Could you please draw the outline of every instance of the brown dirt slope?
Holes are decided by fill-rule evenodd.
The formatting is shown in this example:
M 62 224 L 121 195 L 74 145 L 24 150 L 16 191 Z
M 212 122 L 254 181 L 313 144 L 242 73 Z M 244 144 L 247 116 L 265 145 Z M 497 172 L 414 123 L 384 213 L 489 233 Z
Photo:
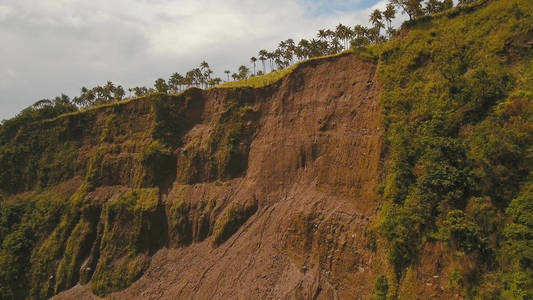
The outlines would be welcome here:
M 110 299 L 365 299 L 372 296 L 377 272 L 387 267 L 372 249 L 369 228 L 377 210 L 381 140 L 379 94 L 375 62 L 358 58 L 352 54 L 302 64 L 292 74 L 271 86 L 258 89 L 212 89 L 203 93 L 204 102 L 198 122 L 185 134 L 183 145 L 177 150 L 178 174 L 172 186 L 163 190 L 162 199 L 168 219 L 168 245 L 155 253 L 142 277 L 126 289 L 109 295 Z M 243 173 L 232 174 L 221 180 L 207 167 L 202 167 L 210 157 L 222 154 L 210 150 L 209 143 L 217 129 L 212 126 L 228 109 L 226 103 L 234 98 L 247 103 L 245 131 L 251 133 L 251 138 L 237 146 L 246 151 Z M 54 299 L 95 299 L 88 286 L 79 285 L 58 295 Z

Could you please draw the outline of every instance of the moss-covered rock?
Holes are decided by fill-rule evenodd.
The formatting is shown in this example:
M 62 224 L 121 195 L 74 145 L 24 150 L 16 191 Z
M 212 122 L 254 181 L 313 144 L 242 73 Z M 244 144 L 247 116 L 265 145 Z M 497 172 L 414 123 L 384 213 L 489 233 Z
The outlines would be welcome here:
M 248 90 L 238 92 L 232 91 L 226 103 L 223 113 L 212 124 L 213 130 L 206 140 L 198 139 L 192 139 L 184 147 L 178 159 L 178 170 L 177 179 L 182 183 L 188 184 L 200 182 L 219 180 L 225 180 L 241 176 L 246 169 L 248 164 L 248 157 L 249 149 L 255 130 L 255 125 L 256 114 L 249 104 L 253 103 L 253 93 Z
M 149 261 L 149 255 L 161 246 L 166 240 L 166 228 L 163 222 L 165 213 L 159 203 L 159 196 L 158 189 L 137 189 L 126 192 L 117 200 L 109 203 L 103 208 L 101 222 L 103 229 L 100 246 L 98 263 L 93 276 L 91 286 L 94 293 L 98 295 L 103 296 L 111 292 L 123 289 L 139 278 L 148 265 Z
M 253 203 L 244 204 L 240 204 L 236 203 L 230 205 L 217 220 L 214 227 L 213 234 L 213 243 L 217 246 L 225 242 L 229 238 L 253 215 L 254 215 L 258 208 L 257 203 L 253 201 Z

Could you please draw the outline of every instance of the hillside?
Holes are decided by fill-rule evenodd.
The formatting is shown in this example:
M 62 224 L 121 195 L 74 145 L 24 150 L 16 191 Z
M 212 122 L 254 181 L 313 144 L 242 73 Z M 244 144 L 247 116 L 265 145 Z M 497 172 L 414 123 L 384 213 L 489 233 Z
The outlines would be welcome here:
M 203 90 L 193 88 L 177 95 L 155 94 L 41 120 L 4 123 L 0 128 L 0 299 L 99 299 L 349 299 L 530 299 L 533 295 L 533 151 L 533 2 L 526 0 L 477 2 L 405 23 L 398 36 L 386 42 L 324 58 L 310 60 L 274 75 Z

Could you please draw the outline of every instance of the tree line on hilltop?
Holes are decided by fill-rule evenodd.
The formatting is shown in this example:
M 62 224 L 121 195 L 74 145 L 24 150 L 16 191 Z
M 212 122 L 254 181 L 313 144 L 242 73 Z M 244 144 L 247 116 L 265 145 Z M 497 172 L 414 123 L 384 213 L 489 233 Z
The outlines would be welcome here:
M 389 0 L 385 10 L 374 9 L 369 16 L 370 27 L 356 25 L 352 27 L 341 24 L 332 29 L 319 29 L 315 38 L 295 40 L 289 39 L 281 41 L 276 49 L 269 51 L 265 49 L 258 51 L 257 55 L 250 58 L 250 68 L 245 65 L 238 66 L 236 73 L 226 69 L 222 78 L 213 76 L 214 72 L 206 61 L 202 61 L 199 66 L 187 72 L 183 75 L 177 72 L 172 74 L 168 79 L 158 78 L 152 87 L 143 86 L 130 88 L 126 90 L 120 85 L 116 85 L 109 80 L 105 85 L 91 88 L 84 87 L 80 88 L 80 95 L 71 99 L 64 94 L 53 99 L 46 99 L 40 100 L 20 113 L 27 113 L 31 110 L 43 111 L 40 115 L 48 117 L 75 110 L 123 100 L 128 92 L 128 97 L 139 97 L 153 93 L 168 93 L 175 94 L 192 87 L 204 89 L 214 87 L 224 82 L 243 80 L 251 77 L 264 75 L 270 72 L 286 68 L 295 63 L 316 57 L 338 54 L 350 48 L 357 48 L 386 41 L 397 34 L 397 29 L 393 28 L 392 23 L 399 11 L 403 14 L 407 14 L 410 20 L 444 11 L 453 7 L 453 0 Z M 475 0 L 459 0 L 459 5 L 477 1 Z

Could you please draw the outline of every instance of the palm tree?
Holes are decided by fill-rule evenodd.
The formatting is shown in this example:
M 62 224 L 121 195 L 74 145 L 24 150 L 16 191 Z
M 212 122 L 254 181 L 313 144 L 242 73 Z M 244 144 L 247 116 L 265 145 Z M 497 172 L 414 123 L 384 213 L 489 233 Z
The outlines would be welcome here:
M 352 45 L 356 47 L 361 47 L 368 44 L 368 40 L 367 36 L 368 34 L 368 30 L 366 27 L 359 25 L 355 25 L 353 30 L 355 38 L 352 42 Z
M 239 70 L 239 74 L 238 75 L 240 79 L 244 79 L 248 78 L 248 75 L 250 71 L 246 66 L 242 65 L 237 69 Z
M 290 64 L 292 64 L 294 58 L 296 47 L 295 43 L 293 39 L 290 38 L 286 40 L 286 46 L 285 57 L 288 61 L 289 59 Z
M 168 88 L 169 88 L 165 80 L 161 78 L 160 78 L 155 81 L 154 86 L 157 91 L 158 92 L 167 94 L 166 93 L 168 92 Z
M 294 58 L 294 53 L 292 49 L 287 48 L 283 53 L 282 55 L 285 60 L 285 64 L 287 67 L 292 64 L 292 62 Z
M 136 97 L 139 97 L 145 95 L 149 92 L 148 88 L 144 87 L 136 87 L 134 88 L 133 89 L 134 93 Z
M 369 21 L 376 27 L 381 27 L 382 25 L 383 16 L 382 12 L 378 9 L 375 9 L 371 14 L 369 18 Z
M 328 38 L 331 42 L 336 36 L 335 32 L 329 29 L 326 30 L 327 40 Z
M 207 87 L 209 81 L 211 80 L 211 74 L 213 74 L 213 71 L 209 68 L 205 70 L 203 74 L 204 79 L 204 83 L 206 84 Z
M 382 12 L 378 9 L 375 9 L 371 14 L 369 20 L 374 26 L 374 31 L 373 29 L 374 35 L 373 37 L 376 44 L 379 40 L 380 31 L 384 26 L 384 25 L 382 21 L 383 20 L 383 16 Z
M 265 59 L 266 61 L 268 55 L 268 51 L 267 51 L 263 49 L 264 50 L 260 50 L 258 54 L 259 54 L 259 60 L 261 60 L 263 67 L 263 73 L 266 73 L 265 63 Z
M 335 54 L 340 52 L 342 48 L 342 44 L 339 38 L 337 38 L 337 37 L 333 39 L 331 43 L 331 53 L 329 54 Z
M 344 47 L 345 49 L 349 49 L 351 44 L 351 42 L 355 37 L 355 33 L 351 27 L 347 26 L 345 26 L 344 31 Z
M 196 68 L 194 69 L 193 70 L 193 77 L 195 81 L 197 87 L 202 87 L 205 81 L 205 78 L 200 68 Z
M 253 75 L 255 76 L 256 72 L 256 66 L 257 58 L 254 56 L 252 56 L 250 60 L 253 65 L 254 69 Z
M 270 62 L 270 67 L 272 73 L 273 70 L 273 60 L 275 57 L 275 56 L 274 52 L 268 52 L 267 54 L 267 58 L 268 58 Z
M 105 102 L 109 102 L 110 101 L 114 98 L 112 94 L 115 88 L 114 84 L 110 81 L 107 81 L 106 85 L 103 88 L 103 97 Z
M 215 86 L 220 84 L 222 81 L 222 79 L 218 77 L 217 77 L 213 79 L 212 78 L 212 82 L 213 82 Z
M 306 59 L 310 57 L 310 45 L 309 41 L 305 39 L 301 39 L 299 43 L 298 44 L 298 51 L 300 55 L 300 58 L 301 60 Z
M 317 37 L 321 40 L 326 40 L 328 37 L 328 35 L 326 31 L 327 30 L 321 29 L 318 32 Z
M 200 64 L 200 68 L 203 72 L 204 69 L 208 69 L 210 67 L 208 63 L 204 60 L 204 62 L 203 60 Z
M 320 46 L 321 44 L 319 40 L 313 39 L 309 42 L 308 54 L 307 54 L 309 58 L 320 56 L 322 55 L 322 51 Z M 326 42 L 325 40 L 324 43 L 328 44 L 327 40 Z
M 208 63 L 205 60 L 200 63 L 199 74 L 198 73 L 198 71 L 196 71 L 197 75 L 200 75 L 199 78 L 199 80 L 201 87 L 207 86 L 210 76 L 210 75 L 212 72 Z
M 119 85 L 115 87 L 113 91 L 113 96 L 115 101 L 119 101 L 122 100 L 125 94 L 125 92 L 124 88 L 120 85 Z
M 193 85 L 194 81 L 194 76 L 192 72 L 193 71 L 188 71 L 190 72 L 187 72 L 185 77 L 184 80 L 184 84 L 189 88 Z
M 176 93 L 180 91 L 180 86 L 183 80 L 183 76 L 177 72 L 172 74 L 168 81 L 168 85 L 170 90 L 174 93 Z
M 191 70 L 186 73 L 186 78 L 188 86 L 190 87 L 196 84 L 196 75 L 194 71 L 195 70 Z
M 387 26 L 389 29 L 392 28 L 392 19 L 394 19 L 396 14 L 396 10 L 394 5 L 392 3 L 388 3 L 386 7 L 386 9 L 383 13 L 383 16 L 387 23 Z
M 51 100 L 47 99 L 43 99 L 36 102 L 32 105 L 33 108 L 40 109 L 48 106 L 52 106 L 53 105 Z M 75 101 L 79 102 L 79 100 L 77 100 Z
M 231 73 L 231 71 L 229 70 L 225 70 L 224 72 L 227 76 L 227 82 L 231 81 L 230 80 L 229 77 Z
M 281 48 L 279 48 L 273 52 L 273 58 L 275 62 L 278 67 L 278 69 L 282 69 L 283 63 L 281 59 L 283 54 L 283 52 Z
M 288 46 L 287 45 L 286 41 L 281 41 L 278 46 L 278 49 L 284 49 Z
M 346 49 L 347 47 L 347 41 L 351 34 L 351 29 L 346 26 L 340 23 L 339 23 L 336 28 L 335 35 L 338 40 L 343 42 L 342 45 L 343 45 L 343 49 Z

